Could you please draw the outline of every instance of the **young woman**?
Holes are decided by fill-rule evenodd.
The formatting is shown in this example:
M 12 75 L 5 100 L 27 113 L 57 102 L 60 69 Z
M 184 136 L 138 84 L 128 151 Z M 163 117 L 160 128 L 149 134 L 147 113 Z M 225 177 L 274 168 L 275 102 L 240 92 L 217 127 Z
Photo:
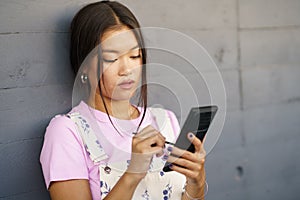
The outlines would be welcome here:
M 168 130 L 162 131 L 158 125 L 158 118 L 147 106 L 146 61 L 146 51 L 138 22 L 128 8 L 118 2 L 102 1 L 87 5 L 78 12 L 71 23 L 71 44 L 70 55 L 72 67 L 80 80 L 81 88 L 86 88 L 87 96 L 66 115 L 59 115 L 53 118 L 46 130 L 44 143 L 40 159 L 47 187 L 53 200 L 65 200 L 136 199 L 203 199 L 205 184 L 204 160 L 205 154 L 202 144 L 193 134 L 187 132 L 187 136 L 195 146 L 196 152 L 192 153 L 172 146 L 167 147 L 166 140 L 174 141 L 178 135 L 179 127 L 176 117 L 171 111 L 163 110 L 168 119 L 169 126 Z M 135 94 L 140 84 L 140 106 L 135 106 L 130 101 Z M 165 161 L 171 162 L 172 172 L 163 172 L 162 168 Z

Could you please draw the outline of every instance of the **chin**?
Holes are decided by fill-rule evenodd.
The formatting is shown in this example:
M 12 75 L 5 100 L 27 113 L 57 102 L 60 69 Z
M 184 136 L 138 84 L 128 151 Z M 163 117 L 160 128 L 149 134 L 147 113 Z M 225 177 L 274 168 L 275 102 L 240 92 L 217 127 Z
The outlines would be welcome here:
M 111 100 L 116 101 L 130 101 L 130 100 L 132 97 L 132 95 L 117 95 L 119 96 L 115 96 L 111 98 Z
M 119 91 L 114 95 L 111 97 L 112 100 L 117 101 L 128 101 L 134 96 L 135 92 L 135 90 L 131 91 Z

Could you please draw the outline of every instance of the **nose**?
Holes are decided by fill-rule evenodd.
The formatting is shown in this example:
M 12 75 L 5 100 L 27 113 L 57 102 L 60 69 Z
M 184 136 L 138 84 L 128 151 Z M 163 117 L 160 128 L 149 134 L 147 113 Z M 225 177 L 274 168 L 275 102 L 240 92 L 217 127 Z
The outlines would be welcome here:
M 126 57 L 128 56 L 122 56 L 124 57 L 120 58 L 120 62 L 119 73 L 120 76 L 127 76 L 131 74 L 133 69 L 131 65 L 130 58 Z

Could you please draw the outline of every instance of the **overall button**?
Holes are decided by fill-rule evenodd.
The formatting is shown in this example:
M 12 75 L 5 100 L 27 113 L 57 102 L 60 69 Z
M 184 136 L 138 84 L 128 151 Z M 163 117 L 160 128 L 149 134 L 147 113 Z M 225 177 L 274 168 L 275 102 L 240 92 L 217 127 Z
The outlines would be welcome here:
M 110 174 L 111 170 L 111 168 L 107 166 L 104 168 L 104 171 L 108 174 Z

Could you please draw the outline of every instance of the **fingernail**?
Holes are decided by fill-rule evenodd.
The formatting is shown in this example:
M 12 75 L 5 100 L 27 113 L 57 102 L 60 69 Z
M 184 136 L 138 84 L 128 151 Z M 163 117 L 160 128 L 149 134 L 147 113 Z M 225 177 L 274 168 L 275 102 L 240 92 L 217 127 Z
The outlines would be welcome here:
M 189 133 L 189 138 L 193 138 L 194 134 L 193 133 Z
M 169 164 L 169 168 L 172 168 L 173 166 L 173 164 Z
M 162 159 L 165 160 L 169 159 L 168 158 L 168 155 L 164 155 Z
M 170 153 L 172 150 L 172 146 L 168 146 L 167 149 Z

